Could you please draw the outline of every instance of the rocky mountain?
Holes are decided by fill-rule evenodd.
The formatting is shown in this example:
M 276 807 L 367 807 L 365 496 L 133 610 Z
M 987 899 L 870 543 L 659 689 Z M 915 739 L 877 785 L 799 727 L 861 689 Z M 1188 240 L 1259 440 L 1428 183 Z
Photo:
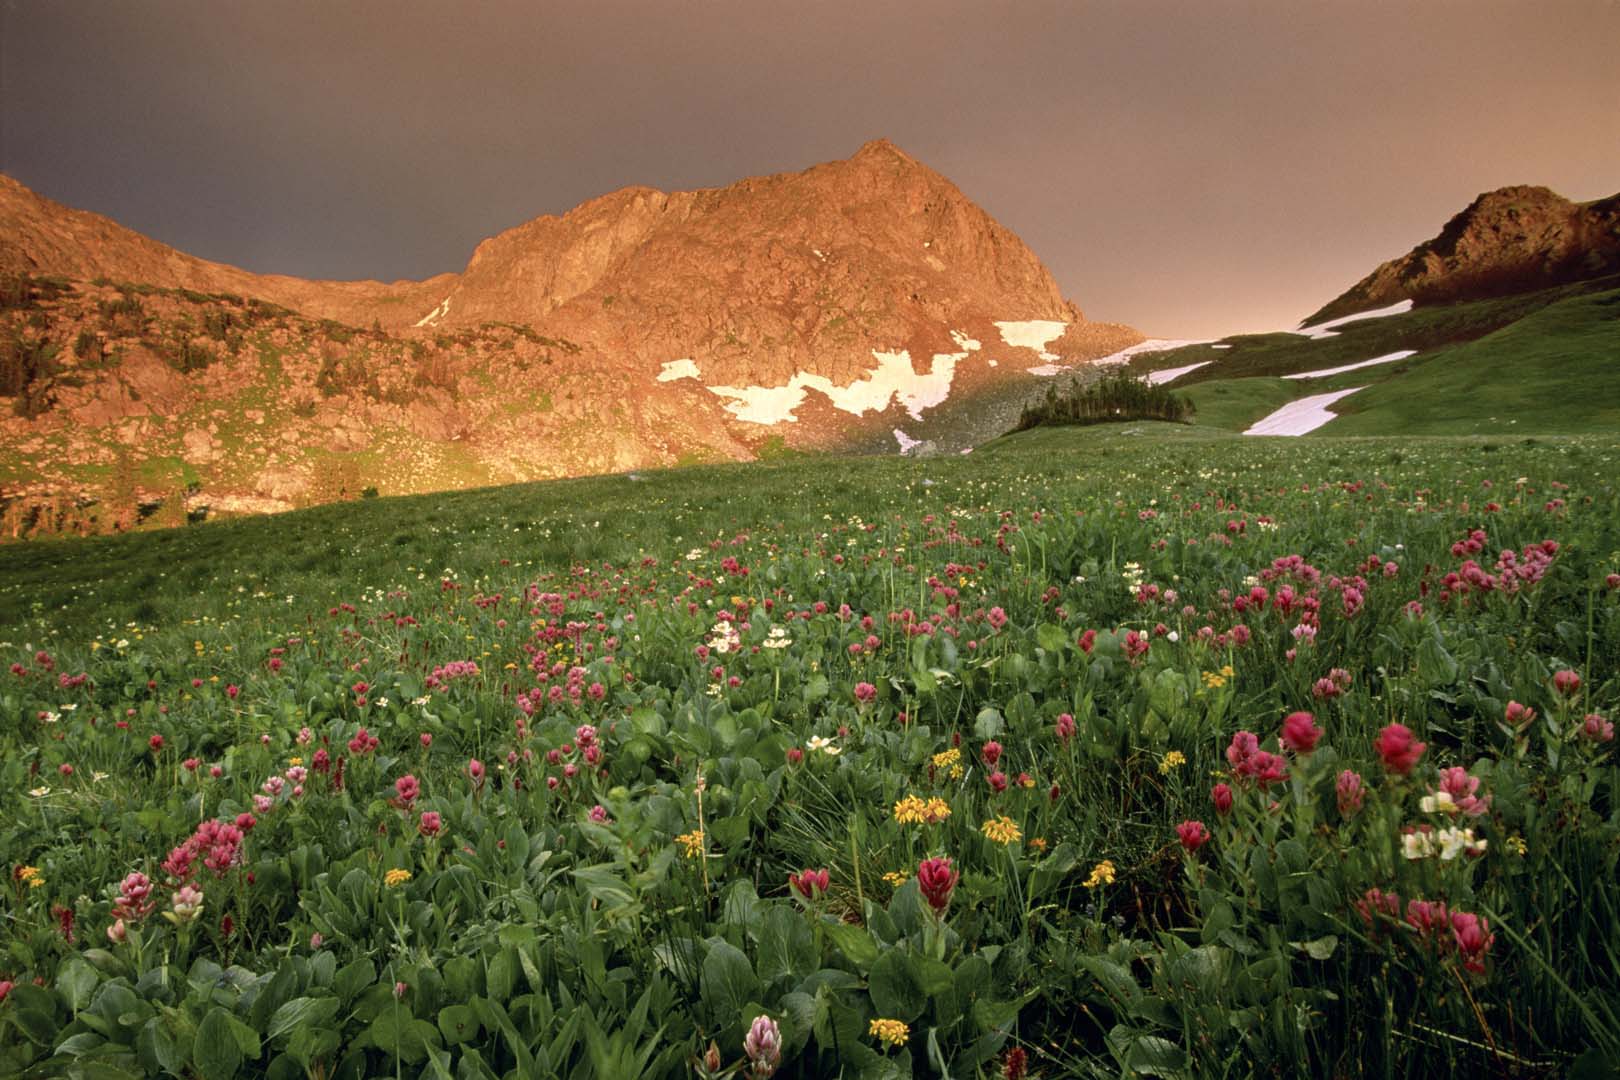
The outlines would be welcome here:
M 0 487 L 16 511 L 50 498 L 50 515 L 101 528 L 116 502 L 120 522 L 185 488 L 192 508 L 277 509 L 375 488 L 389 494 L 709 460 L 737 460 L 789 448 L 960 449 L 991 433 L 974 402 L 1006 403 L 1042 391 L 1047 377 L 1142 339 L 1128 327 L 1088 322 L 1027 247 L 939 174 L 880 139 L 848 159 L 699 192 L 626 188 L 481 242 L 464 269 L 417 282 L 327 282 L 258 274 L 189 256 L 95 214 L 63 207 L 0 175 L 0 400 Z
M 1620 194 L 1589 203 L 1574 203 L 1544 187 L 1512 186 L 1484 193 L 1448 222 L 1439 234 L 1402 257 L 1380 265 L 1373 272 L 1304 321 L 1310 325 L 1409 299 L 1418 304 L 1445 303 L 1530 291 L 1620 272 Z

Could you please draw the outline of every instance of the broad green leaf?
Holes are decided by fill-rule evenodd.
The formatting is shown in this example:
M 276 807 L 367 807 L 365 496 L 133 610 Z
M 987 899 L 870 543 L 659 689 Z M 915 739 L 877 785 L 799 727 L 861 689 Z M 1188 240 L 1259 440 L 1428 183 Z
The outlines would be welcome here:
M 926 997 L 912 968 L 912 962 L 900 948 L 885 950 L 872 966 L 868 976 L 868 990 L 876 1016 L 911 1022 L 918 1017 L 926 1006 Z
M 745 1007 L 760 998 L 761 986 L 745 954 L 722 939 L 712 942 L 703 963 L 700 979 L 701 996 L 716 1018 L 723 1024 L 737 1023 Z
M 440 1010 L 437 1020 L 439 1028 L 447 1043 L 458 1044 L 471 1041 L 480 1034 L 481 1026 L 475 1010 L 466 1005 L 454 1004 Z
M 858 969 L 868 968 L 878 957 L 878 946 L 867 929 L 863 927 L 840 922 L 826 926 L 826 933 L 850 962 Z
M 204 1018 L 197 1030 L 193 1045 L 192 1060 L 203 1080 L 228 1080 L 235 1075 L 242 1063 L 242 1052 L 231 1023 L 232 1018 L 225 1009 L 215 1006 Z
M 325 1026 L 337 1013 L 341 1003 L 334 997 L 300 997 L 284 1003 L 271 1016 L 266 1027 L 266 1038 L 275 1039 L 301 1027 L 312 1026 Z
M 814 970 L 819 959 L 816 955 L 814 939 L 805 915 L 778 903 L 767 910 L 762 921 L 758 942 L 758 975 L 763 982 L 769 983 L 777 979 L 804 975 Z
M 95 969 L 81 957 L 76 955 L 70 957 L 64 964 L 56 979 L 56 987 L 64 1002 L 75 1014 L 87 1006 L 100 977 Z

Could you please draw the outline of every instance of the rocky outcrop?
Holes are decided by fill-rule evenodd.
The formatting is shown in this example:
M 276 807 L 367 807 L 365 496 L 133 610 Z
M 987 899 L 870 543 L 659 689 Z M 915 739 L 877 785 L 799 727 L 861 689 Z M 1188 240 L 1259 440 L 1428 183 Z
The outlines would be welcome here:
M 1620 272 L 1620 194 L 1589 203 L 1574 203 L 1544 187 L 1510 186 L 1482 194 L 1446 224 L 1439 234 L 1404 256 L 1384 264 L 1304 321 L 1308 325 L 1410 299 L 1418 304 L 1449 303 L 1528 291 Z

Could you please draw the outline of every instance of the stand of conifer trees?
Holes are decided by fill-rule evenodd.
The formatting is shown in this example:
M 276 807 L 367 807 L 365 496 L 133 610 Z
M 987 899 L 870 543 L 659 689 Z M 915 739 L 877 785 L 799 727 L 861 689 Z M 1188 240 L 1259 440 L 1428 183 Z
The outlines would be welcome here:
M 1019 431 L 1039 426 L 1082 425 L 1135 420 L 1154 420 L 1189 424 L 1194 410 L 1190 402 L 1161 386 L 1153 386 L 1132 374 L 1121 373 L 1084 383 L 1077 376 L 1063 392 L 1055 385 L 1049 386 L 1044 399 L 1025 407 L 1014 430 Z

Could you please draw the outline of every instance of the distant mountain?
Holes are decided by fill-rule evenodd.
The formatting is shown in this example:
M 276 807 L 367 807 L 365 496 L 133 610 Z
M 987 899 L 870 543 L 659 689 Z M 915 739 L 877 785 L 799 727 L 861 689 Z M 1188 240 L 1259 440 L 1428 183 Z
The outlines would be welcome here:
M 414 282 L 328 282 L 254 273 L 192 257 L 94 214 L 63 207 L 0 175 L 0 490 L 12 500 L 71 492 L 77 506 L 98 504 L 113 473 L 147 505 L 176 485 L 192 487 L 191 504 L 266 510 L 345 495 L 365 486 L 392 493 L 752 456 L 779 448 L 962 448 L 997 431 L 975 402 L 1007 407 L 1044 387 L 1045 376 L 1142 340 L 1130 327 L 1088 322 L 1030 250 L 940 175 L 882 139 L 844 160 L 694 193 L 628 188 L 485 239 L 462 272 Z
M 1314 324 L 1409 299 L 1420 305 L 1482 299 L 1530 291 L 1620 272 L 1620 194 L 1589 203 L 1574 203 L 1544 187 L 1510 186 L 1482 194 L 1446 224 L 1439 234 L 1400 258 L 1385 263 L 1304 321 Z

